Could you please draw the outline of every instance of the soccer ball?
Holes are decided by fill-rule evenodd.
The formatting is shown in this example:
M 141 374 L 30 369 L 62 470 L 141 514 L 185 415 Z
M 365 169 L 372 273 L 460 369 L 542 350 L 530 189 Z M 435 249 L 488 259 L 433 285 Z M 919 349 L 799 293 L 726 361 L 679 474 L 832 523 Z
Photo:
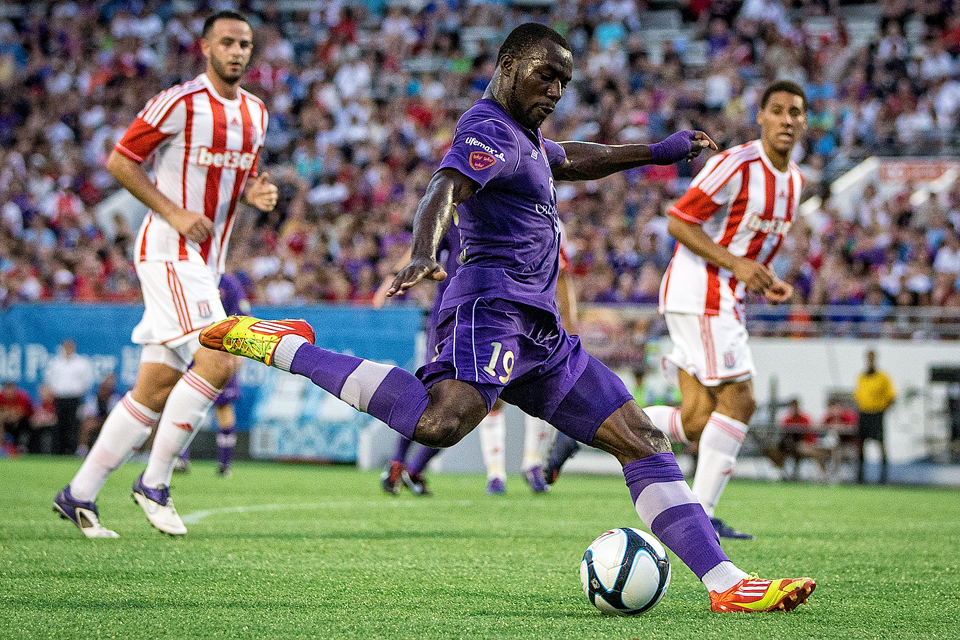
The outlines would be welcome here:
M 593 541 L 584 554 L 580 567 L 581 582 L 584 592 L 593 605 L 606 615 L 636 615 L 647 611 L 659 602 L 669 586 L 671 575 L 671 566 L 663 546 L 652 534 L 633 528 L 619 528 L 605 532 Z

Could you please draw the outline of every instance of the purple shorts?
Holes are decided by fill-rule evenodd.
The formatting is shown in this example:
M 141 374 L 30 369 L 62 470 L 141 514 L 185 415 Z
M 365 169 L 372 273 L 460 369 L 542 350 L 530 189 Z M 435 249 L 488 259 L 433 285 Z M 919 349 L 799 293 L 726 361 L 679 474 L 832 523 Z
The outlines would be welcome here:
M 583 349 L 579 339 L 562 329 L 556 316 L 541 309 L 498 299 L 479 299 L 471 305 L 464 304 L 441 312 L 437 330 L 439 356 L 416 373 L 427 388 L 444 379 L 460 379 L 477 388 L 484 398 L 489 412 L 498 397 L 531 415 L 542 418 L 564 433 L 581 442 L 590 443 L 602 422 L 632 397 L 619 377 Z
M 230 379 L 213 404 L 217 407 L 224 406 L 237 401 L 240 397 L 241 388 L 237 376 L 235 376 Z

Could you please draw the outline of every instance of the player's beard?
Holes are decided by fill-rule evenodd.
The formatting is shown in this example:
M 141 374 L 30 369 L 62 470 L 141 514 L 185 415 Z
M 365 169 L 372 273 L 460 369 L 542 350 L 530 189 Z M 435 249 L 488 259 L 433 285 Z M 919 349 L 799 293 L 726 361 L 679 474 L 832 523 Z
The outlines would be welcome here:
M 545 119 L 533 115 L 537 105 L 529 106 L 525 106 L 514 94 L 509 98 L 508 110 L 513 115 L 519 124 L 533 131 L 537 130 Z
M 237 72 L 229 72 L 227 63 L 212 56 L 210 58 L 210 63 L 213 70 L 220 79 L 229 84 L 237 84 L 242 77 L 246 69 L 246 64 L 241 64 Z

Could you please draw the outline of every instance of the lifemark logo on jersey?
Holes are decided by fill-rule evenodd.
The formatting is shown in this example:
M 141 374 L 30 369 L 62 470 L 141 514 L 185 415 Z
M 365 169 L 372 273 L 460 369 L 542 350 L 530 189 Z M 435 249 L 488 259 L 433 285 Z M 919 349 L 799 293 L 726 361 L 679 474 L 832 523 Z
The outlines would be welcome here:
M 231 169 L 248 170 L 252 168 L 256 158 L 256 154 L 249 152 L 243 152 L 236 150 L 212 150 L 206 147 L 202 146 L 198 149 L 197 162 L 198 166 L 211 166 L 219 168 Z
M 472 169 L 479 171 L 486 169 L 493 165 L 498 160 L 505 161 L 505 155 L 501 152 L 482 142 L 470 135 L 464 142 L 464 145 L 480 147 L 481 151 L 472 151 L 469 157 L 469 164 Z

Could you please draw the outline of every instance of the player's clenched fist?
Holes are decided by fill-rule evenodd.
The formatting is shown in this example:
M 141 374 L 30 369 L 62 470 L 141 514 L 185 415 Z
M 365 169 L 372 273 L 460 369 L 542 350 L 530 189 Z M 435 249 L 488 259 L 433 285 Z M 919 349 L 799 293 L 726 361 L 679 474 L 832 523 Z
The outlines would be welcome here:
M 269 172 L 264 172 L 257 177 L 246 189 L 245 198 L 247 203 L 263 211 L 272 211 L 276 206 L 278 199 L 278 187 L 269 181 Z

